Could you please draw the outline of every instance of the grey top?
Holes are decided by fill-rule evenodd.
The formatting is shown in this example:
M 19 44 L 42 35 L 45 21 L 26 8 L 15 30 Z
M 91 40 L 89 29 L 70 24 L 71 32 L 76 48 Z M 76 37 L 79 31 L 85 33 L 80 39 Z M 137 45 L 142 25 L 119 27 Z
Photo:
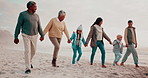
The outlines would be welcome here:
M 29 35 L 34 35 L 38 34 L 38 31 L 42 38 L 43 36 L 44 38 L 44 35 L 42 31 L 42 28 L 41 28 L 39 16 L 36 14 L 31 14 L 27 11 L 24 11 L 20 13 L 18 19 L 17 26 L 16 27 L 14 37 L 15 35 L 15 39 L 18 39 L 18 35 L 20 34 L 20 29 L 22 33 Z

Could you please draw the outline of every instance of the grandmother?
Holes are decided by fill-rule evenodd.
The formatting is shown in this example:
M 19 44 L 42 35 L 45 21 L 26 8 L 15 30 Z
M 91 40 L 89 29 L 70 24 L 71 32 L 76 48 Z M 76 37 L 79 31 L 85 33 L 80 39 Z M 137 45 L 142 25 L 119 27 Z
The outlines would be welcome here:
M 71 42 L 67 28 L 65 22 L 63 20 L 65 19 L 66 13 L 65 11 L 61 10 L 60 10 L 58 14 L 58 17 L 52 18 L 48 24 L 47 25 L 45 29 L 44 30 L 44 36 L 48 31 L 48 35 L 50 40 L 54 46 L 53 58 L 52 62 L 52 66 L 55 67 L 60 67 L 58 66 L 57 66 L 56 62 L 58 55 L 58 54 L 60 47 L 60 43 L 62 38 L 63 32 L 64 32 L 66 36 L 68 41 L 66 42 L 70 43 Z

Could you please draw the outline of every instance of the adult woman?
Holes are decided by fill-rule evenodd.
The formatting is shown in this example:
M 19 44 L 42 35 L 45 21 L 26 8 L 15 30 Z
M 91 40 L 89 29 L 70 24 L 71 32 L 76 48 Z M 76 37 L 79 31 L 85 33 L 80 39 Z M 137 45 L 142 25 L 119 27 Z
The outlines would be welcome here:
M 102 67 L 105 68 L 106 68 L 105 63 L 105 51 L 104 47 L 103 38 L 105 38 L 111 45 L 112 43 L 110 39 L 105 33 L 102 27 L 101 26 L 103 22 L 103 19 L 99 17 L 98 19 L 97 17 L 97 19 L 91 27 L 91 29 L 88 36 L 86 40 L 86 42 L 85 46 L 87 46 L 91 38 L 91 44 L 90 45 L 92 48 L 91 60 L 90 58 L 91 62 L 91 65 L 93 65 L 93 60 L 98 46 L 101 51 L 102 57 Z
M 54 18 L 52 18 L 44 30 L 44 36 L 48 31 L 48 35 L 50 40 L 54 46 L 54 50 L 52 64 L 53 67 L 58 67 L 56 64 L 56 60 L 58 55 L 59 47 L 60 49 L 60 44 L 63 33 L 64 32 L 68 40 L 68 43 L 72 42 L 70 40 L 70 39 L 68 31 L 64 21 L 63 21 L 66 15 L 66 13 L 62 10 L 60 10 L 58 14 L 58 17 Z

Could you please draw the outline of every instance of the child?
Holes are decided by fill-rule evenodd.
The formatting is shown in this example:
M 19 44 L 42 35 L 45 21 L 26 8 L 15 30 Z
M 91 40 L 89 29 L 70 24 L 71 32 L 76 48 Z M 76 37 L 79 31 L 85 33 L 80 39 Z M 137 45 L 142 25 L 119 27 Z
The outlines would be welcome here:
M 75 60 L 77 56 L 77 52 L 78 50 L 78 54 L 79 54 L 77 59 L 77 63 L 79 61 L 82 55 L 82 49 L 81 51 L 82 41 L 84 45 L 86 43 L 84 38 L 82 34 L 82 25 L 81 25 L 77 28 L 76 33 L 74 32 L 71 37 L 70 40 L 72 41 L 73 40 L 72 44 L 73 54 L 72 64 L 75 64 L 76 61 Z
M 122 37 L 121 35 L 117 35 L 117 39 L 115 41 L 114 39 L 113 46 L 113 51 L 115 55 L 115 59 L 113 65 L 113 66 L 118 65 L 118 62 L 122 56 L 121 56 L 123 49 L 123 45 L 122 41 L 121 43 Z

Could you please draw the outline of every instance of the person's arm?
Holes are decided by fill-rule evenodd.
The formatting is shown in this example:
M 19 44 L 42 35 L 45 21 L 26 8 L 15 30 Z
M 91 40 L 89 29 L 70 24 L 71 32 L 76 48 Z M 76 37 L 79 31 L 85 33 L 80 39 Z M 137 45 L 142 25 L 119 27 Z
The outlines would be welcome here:
M 126 45 L 126 47 L 128 47 L 128 43 L 127 34 L 127 29 L 126 27 L 124 34 L 124 38 Z
M 66 26 L 64 22 L 64 32 L 68 40 L 70 39 L 68 31 Z
M 111 44 L 112 44 L 111 40 L 104 31 L 103 29 L 103 37 Z
M 17 39 L 18 39 L 18 35 L 20 34 L 20 29 L 22 28 L 23 22 L 23 16 L 21 12 L 19 15 L 17 24 L 15 30 L 14 38 Z
M 75 32 L 74 31 L 70 39 L 72 41 L 73 40 L 75 36 Z
M 90 40 L 91 39 L 93 34 L 94 28 L 95 27 L 91 26 L 90 31 L 86 40 L 86 44 L 88 44 Z
M 113 46 L 117 45 L 118 44 L 116 40 L 113 41 Z
M 22 27 L 23 23 L 23 16 L 21 12 L 19 15 L 17 24 L 15 30 L 14 39 L 14 43 L 17 44 L 19 43 L 18 35 L 20 34 L 20 31 Z
M 53 23 L 53 19 L 52 18 L 45 28 L 43 32 L 44 36 L 48 31 L 50 31 L 51 28 Z
M 38 31 L 42 38 L 44 38 L 44 35 L 42 30 L 40 20 L 38 15 L 38 20 L 39 18 L 38 23 Z
M 85 46 L 86 42 L 83 36 L 82 41 Z

